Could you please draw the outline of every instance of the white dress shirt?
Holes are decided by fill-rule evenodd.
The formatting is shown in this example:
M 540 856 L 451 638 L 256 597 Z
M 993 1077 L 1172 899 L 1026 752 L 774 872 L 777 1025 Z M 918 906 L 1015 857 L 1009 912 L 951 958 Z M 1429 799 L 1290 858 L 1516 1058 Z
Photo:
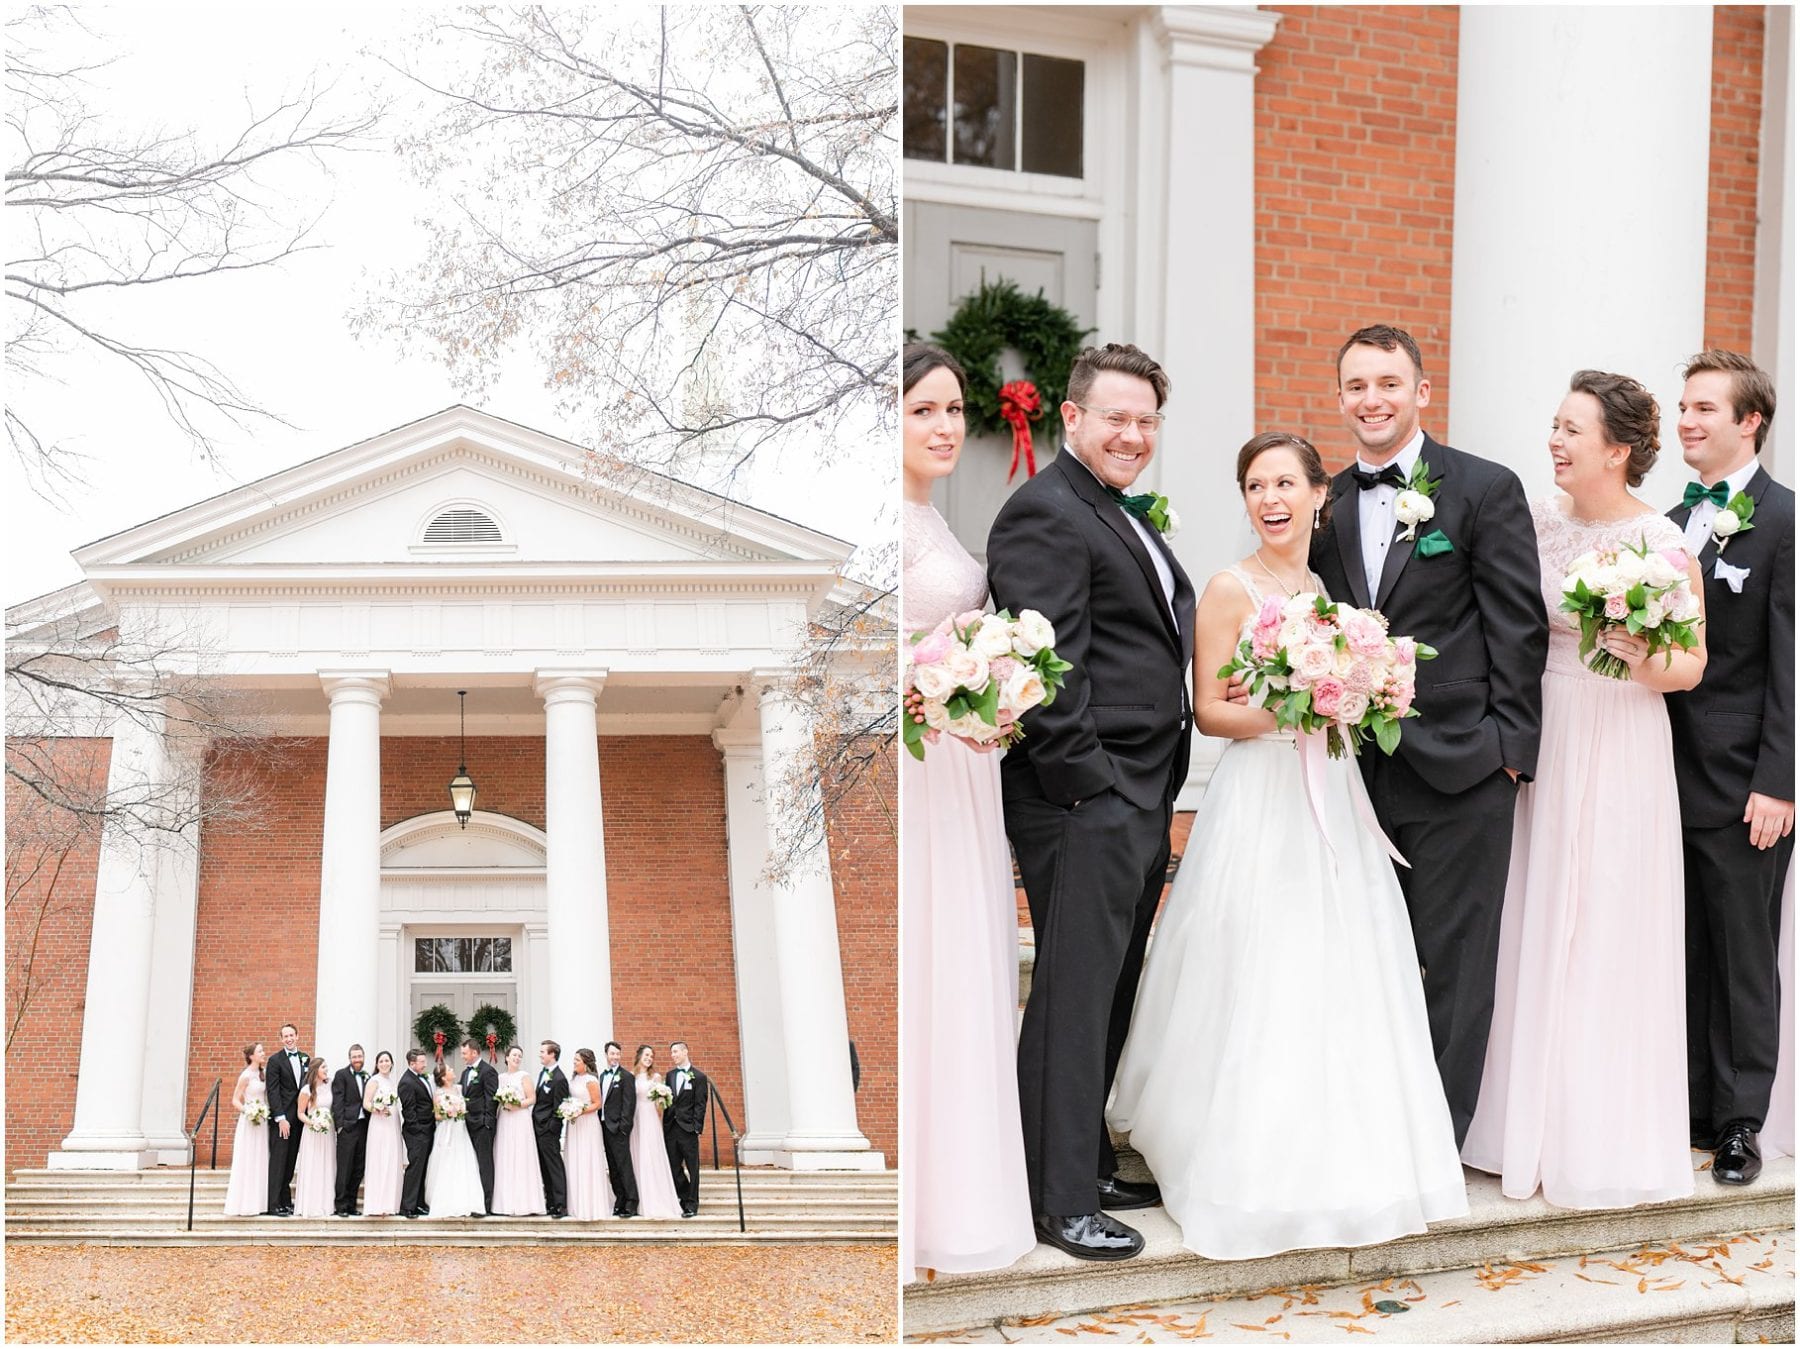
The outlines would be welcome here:
M 1370 603 L 1375 603 L 1385 562 L 1394 538 L 1396 523 L 1395 503 L 1400 490 L 1385 482 L 1371 489 L 1357 491 L 1365 579 Z M 1407 444 L 1389 464 L 1397 468 L 1404 479 L 1409 480 L 1420 456 L 1424 439 L 1423 429 L 1419 429 Z M 1370 473 L 1380 472 L 1383 466 L 1372 466 L 1359 455 L 1355 467 Z
M 1697 557 L 1711 537 L 1711 523 L 1720 508 L 1709 498 L 1704 498 L 1692 508 L 1685 532 L 1685 544 L 1691 556 Z M 1722 480 L 1726 485 L 1728 501 L 1747 488 L 1749 482 L 1755 475 L 1759 466 L 1757 458 L 1753 456 L 1748 462 Z M 1711 487 L 1713 483 L 1703 483 L 1704 486 Z
M 1175 583 L 1172 570 L 1165 555 L 1155 536 L 1155 531 L 1149 523 L 1128 511 L 1122 506 L 1117 506 L 1120 511 L 1130 523 L 1144 544 L 1155 569 L 1166 603 L 1179 631 L 1180 624 L 1174 610 Z M 1068 458 L 1102 483 L 1103 487 L 1107 486 L 1089 466 L 1065 444 L 1064 453 Z

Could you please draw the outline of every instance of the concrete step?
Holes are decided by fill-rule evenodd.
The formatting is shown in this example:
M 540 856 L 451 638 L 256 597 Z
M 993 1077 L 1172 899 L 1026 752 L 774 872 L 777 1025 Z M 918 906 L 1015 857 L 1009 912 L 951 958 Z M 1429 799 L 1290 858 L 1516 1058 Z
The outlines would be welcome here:
M 1146 1236 L 1146 1250 L 1135 1259 L 1115 1265 L 1080 1261 L 1041 1244 L 1008 1269 L 968 1274 L 945 1274 L 904 1286 L 904 1322 L 909 1334 L 938 1334 L 1012 1318 L 1067 1314 L 1102 1308 L 1240 1295 L 1276 1286 L 1330 1286 L 1555 1257 L 1746 1232 L 1788 1230 L 1794 1226 L 1794 1161 L 1787 1157 L 1769 1162 L 1756 1185 L 1724 1188 L 1701 1172 L 1692 1198 L 1625 1210 L 1583 1211 L 1552 1208 L 1540 1198 L 1518 1201 L 1501 1196 L 1496 1178 L 1467 1171 L 1471 1212 L 1467 1217 L 1434 1225 L 1427 1233 L 1372 1247 L 1291 1252 L 1248 1262 L 1209 1261 L 1182 1248 L 1178 1228 L 1161 1208 L 1119 1215 Z M 1695 1153 L 1696 1168 L 1711 1164 L 1708 1155 Z
M 1170 1342 L 1203 1338 L 1224 1342 L 1339 1342 L 1363 1332 L 1397 1343 L 1704 1343 L 1793 1342 L 1795 1233 L 1788 1230 L 1702 1242 L 1662 1243 L 1540 1261 L 1516 1262 L 1326 1287 L 1292 1286 L 1263 1289 L 1249 1296 L 1130 1306 L 1072 1316 L 1013 1319 L 946 1337 L 960 1343 Z
M 612 1222 L 584 1224 L 557 1222 L 554 1231 L 488 1232 L 484 1223 L 463 1220 L 467 1226 L 432 1230 L 427 1219 L 405 1223 L 403 1228 L 370 1228 L 345 1222 L 329 1229 L 307 1230 L 290 1225 L 277 1232 L 260 1229 L 218 1231 L 173 1229 L 155 1233 L 136 1234 L 107 1231 L 80 1233 L 7 1232 L 7 1246 L 234 1247 L 257 1245 L 289 1247 L 387 1246 L 450 1247 L 542 1246 L 551 1245 L 638 1246 L 850 1245 L 869 1246 L 891 1245 L 896 1240 L 893 1231 L 877 1232 L 823 1222 L 779 1228 L 754 1228 L 741 1234 L 734 1223 L 711 1231 L 695 1228 L 698 1219 L 675 1226 Z

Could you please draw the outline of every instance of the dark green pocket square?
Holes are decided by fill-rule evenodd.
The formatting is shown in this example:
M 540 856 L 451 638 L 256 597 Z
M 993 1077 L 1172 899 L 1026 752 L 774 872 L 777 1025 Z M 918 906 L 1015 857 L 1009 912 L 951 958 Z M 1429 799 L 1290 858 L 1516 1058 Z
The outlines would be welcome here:
M 1453 552 L 1454 547 L 1450 540 L 1440 531 L 1433 531 L 1418 540 L 1415 550 L 1415 556 L 1426 558 Z

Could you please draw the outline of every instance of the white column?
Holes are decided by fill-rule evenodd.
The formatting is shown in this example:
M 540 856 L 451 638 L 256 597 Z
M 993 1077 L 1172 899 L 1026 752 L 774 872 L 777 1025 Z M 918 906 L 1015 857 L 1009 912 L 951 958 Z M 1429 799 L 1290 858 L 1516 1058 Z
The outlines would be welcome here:
M 733 944 L 744 1100 L 737 1106 L 741 1159 L 752 1165 L 774 1165 L 789 1125 L 788 1078 L 772 892 L 763 877 L 769 854 L 769 836 L 763 797 L 761 733 L 754 729 L 720 729 L 711 735 L 724 760 Z
M 321 848 L 316 1003 L 311 1051 L 336 1066 L 343 1066 L 350 1043 L 367 1045 L 380 1027 L 377 1008 L 380 923 L 380 706 L 390 687 L 386 671 L 321 671 L 320 679 L 331 705 Z
M 1137 297 L 1144 343 L 1171 376 L 1170 420 L 1145 487 L 1168 495 L 1183 525 L 1170 544 L 1196 585 L 1249 549 L 1248 528 L 1231 481 L 1236 452 L 1257 430 L 1255 374 L 1255 60 L 1275 32 L 1281 16 L 1244 6 L 1164 6 L 1150 12 L 1138 60 L 1159 63 L 1164 101 L 1143 111 L 1147 171 L 1139 182 L 1144 215 L 1138 245 L 1159 263 L 1139 269 Z M 1197 736 L 1188 785 L 1178 806 L 1190 809 L 1217 761 L 1219 744 Z
M 199 829 L 194 829 L 183 846 L 164 849 L 156 872 L 149 996 L 144 1061 L 143 1126 L 147 1147 L 160 1165 L 187 1164 L 188 1088 L 196 938 Z M 231 1064 L 199 1065 L 201 1084 L 209 1086 L 212 1076 L 222 1076 L 221 1097 L 227 1109 L 235 1075 Z M 193 793 L 200 787 L 200 764 L 194 759 L 172 775 L 176 784 L 193 790 L 184 794 L 188 809 L 199 803 Z M 221 1121 L 221 1133 L 228 1133 L 236 1121 Z
M 600 1044 L 612 1036 L 611 974 L 601 785 L 597 741 L 596 700 L 607 676 L 604 670 L 538 671 L 534 686 L 546 709 L 546 913 L 549 932 L 549 1028 L 541 1034 L 564 1045 Z
M 410 1009 L 405 1005 L 411 952 L 404 946 L 401 923 L 378 920 L 377 967 L 380 972 L 378 983 L 374 1043 L 363 1041 L 369 1066 L 372 1072 L 375 1056 L 385 1048 L 394 1056 L 395 1071 L 404 1071 L 406 1050 L 411 1046 Z
M 885 1164 L 858 1129 L 848 1053 L 848 1028 L 833 888 L 823 826 L 816 813 L 817 789 L 783 792 L 784 770 L 812 755 L 811 728 L 803 707 L 786 695 L 783 671 L 757 671 L 765 795 L 770 800 L 768 826 L 771 847 L 779 846 L 783 822 L 791 833 L 797 817 L 811 817 L 818 844 L 781 884 L 771 886 L 777 971 L 788 1072 L 788 1123 L 775 1163 L 797 1170 L 879 1170 Z M 790 812 L 784 822 L 776 812 Z
M 1594 368 L 1633 375 L 1655 394 L 1663 411 L 1662 454 L 1640 495 L 1659 508 L 1673 503 L 1687 474 L 1675 432 L 1682 360 L 1699 348 L 1703 336 L 1711 83 L 1709 7 L 1470 6 L 1461 9 L 1451 327 L 1449 444 L 1509 464 L 1533 497 L 1553 489 L 1546 430 L 1575 369 Z
M 549 1001 L 550 967 L 550 930 L 547 922 L 526 922 L 524 926 L 524 964 L 514 968 L 522 970 L 523 984 L 520 1013 L 517 1019 L 521 1028 L 520 1043 L 525 1052 L 527 1065 L 535 1065 L 538 1046 L 543 1039 L 556 1039 Z
M 73 1128 L 59 1151 L 51 1153 L 46 1164 L 53 1169 L 136 1170 L 156 1162 L 143 1129 L 144 1085 L 156 909 L 163 872 L 180 850 L 192 848 L 192 838 L 117 828 L 109 821 L 103 828 L 97 874 Z M 186 790 L 161 732 L 123 717 L 113 728 L 107 800 L 153 803 Z
M 1756 261 L 1756 297 L 1752 356 L 1775 382 L 1777 415 L 1765 443 L 1764 464 L 1781 483 L 1795 483 L 1794 430 L 1795 411 L 1794 340 L 1793 78 L 1792 73 L 1793 15 L 1792 5 L 1769 5 L 1764 8 L 1765 23 Z

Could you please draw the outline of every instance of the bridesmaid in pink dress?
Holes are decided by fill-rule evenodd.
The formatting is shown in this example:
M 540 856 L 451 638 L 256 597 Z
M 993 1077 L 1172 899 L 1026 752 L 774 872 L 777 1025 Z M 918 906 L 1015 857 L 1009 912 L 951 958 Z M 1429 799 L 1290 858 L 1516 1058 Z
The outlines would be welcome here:
M 1007 1267 L 1036 1245 L 1026 1181 L 1016 1070 L 1016 1020 L 1019 982 L 1017 910 L 1001 806 L 998 754 L 980 753 L 944 735 L 918 761 L 902 755 L 903 1066 L 901 1268 L 963 1272 Z M 905 483 L 902 629 L 907 634 L 932 627 L 949 614 L 981 608 L 987 601 L 986 576 L 929 502 L 932 483 L 954 470 L 964 434 L 962 370 L 945 352 L 924 344 L 910 344 L 904 352 L 903 438 Z
M 297 1217 L 331 1217 L 335 1211 L 336 1147 L 335 1129 L 318 1132 L 307 1123 L 306 1117 L 314 1108 L 330 1112 L 332 1095 L 326 1061 L 321 1056 L 311 1062 L 306 1086 L 300 1092 L 301 1138 L 296 1165 L 294 1188 L 294 1206 Z
M 614 1200 L 606 1169 L 599 1114 L 600 1095 L 594 1050 L 578 1049 L 575 1054 L 575 1075 L 571 1083 L 570 1099 L 582 1104 L 582 1113 L 567 1123 L 562 1142 L 566 1184 L 568 1217 L 578 1220 L 595 1220 L 612 1216 Z
M 391 1053 L 382 1050 L 376 1057 L 376 1071 L 365 1088 L 364 1107 L 368 1115 L 363 1193 L 363 1213 L 370 1216 L 398 1214 L 403 1190 L 405 1157 L 399 1105 L 378 1106 L 378 1098 L 397 1095 Z
M 267 1101 L 263 1073 L 267 1055 L 264 1045 L 259 1042 L 245 1047 L 246 1066 L 233 1089 L 232 1106 L 240 1114 L 233 1138 L 230 1176 L 223 1212 L 229 1216 L 261 1215 L 268 1210 L 268 1123 L 252 1124 L 244 1113 L 252 1103 Z
M 1657 457 L 1659 409 L 1646 389 L 1625 377 L 1582 370 L 1557 413 L 1549 442 L 1557 485 L 1566 495 L 1533 503 L 1551 643 L 1543 686 L 1542 742 L 1536 780 L 1521 787 L 1501 930 L 1495 1007 L 1479 1100 L 1462 1152 L 1466 1164 L 1501 1176 L 1504 1194 L 1524 1199 L 1539 1189 L 1553 1206 L 1587 1209 L 1625 1207 L 1691 1195 L 1695 1179 L 1688 1141 L 1682 836 L 1670 730 L 1663 695 L 1697 685 L 1705 666 L 1704 624 L 1697 650 L 1647 658 L 1645 639 L 1609 627 L 1599 643 L 1631 668 L 1628 680 L 1592 673 L 1578 653 L 1579 629 L 1560 608 L 1563 579 L 1573 561 L 1589 551 L 1642 545 L 1684 556 L 1696 598 L 1703 593 L 1697 565 L 1685 555 L 1681 528 L 1631 494 Z
M 661 1122 L 662 1111 L 648 1096 L 651 1085 L 662 1085 L 662 1076 L 654 1072 L 654 1050 L 649 1044 L 638 1046 L 634 1061 L 636 1112 L 630 1139 L 632 1166 L 639 1196 L 638 1215 L 647 1218 L 679 1218 L 681 1210 Z
M 540 1215 L 547 1213 L 531 1113 L 535 1092 L 534 1079 L 522 1070 L 523 1051 L 515 1045 L 506 1052 L 506 1071 L 499 1075 L 500 1088 L 516 1090 L 524 1104 L 499 1108 L 494 1145 L 493 1214 Z

